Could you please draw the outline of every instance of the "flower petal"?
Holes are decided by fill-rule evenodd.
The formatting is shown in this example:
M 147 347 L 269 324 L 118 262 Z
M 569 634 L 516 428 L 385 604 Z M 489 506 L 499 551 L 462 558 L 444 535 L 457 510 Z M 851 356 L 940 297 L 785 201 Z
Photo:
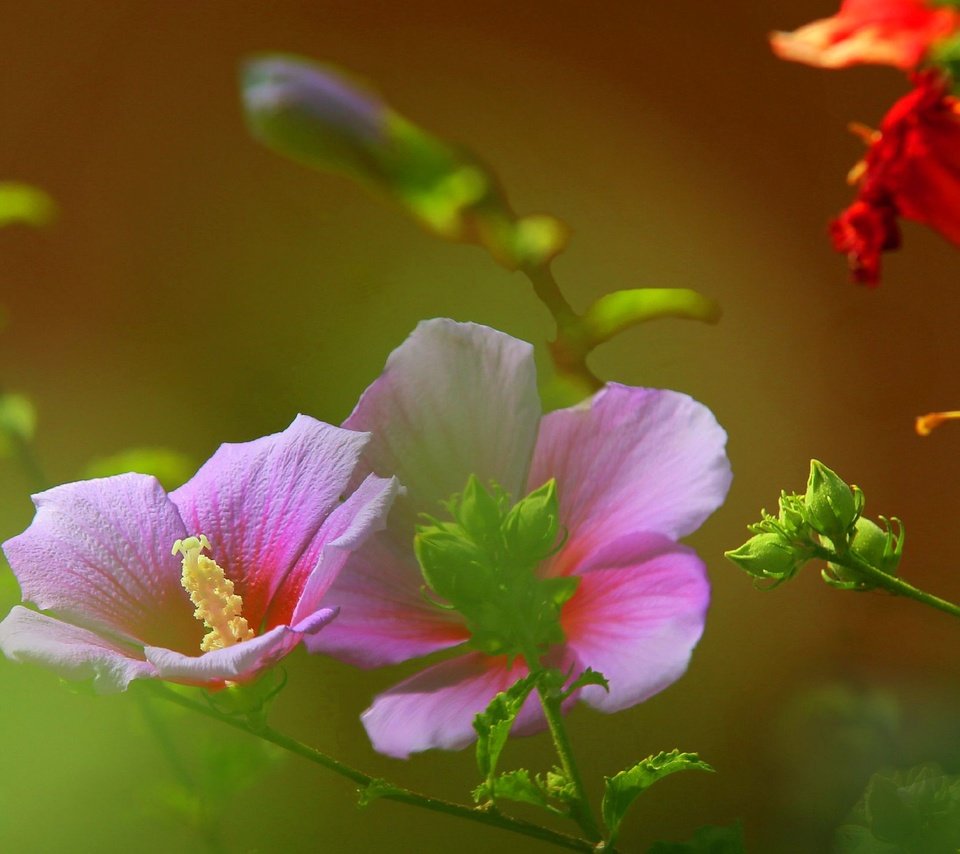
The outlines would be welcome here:
M 310 643 L 310 647 L 365 667 L 400 661 L 459 643 L 468 637 L 459 620 L 429 604 L 422 596 L 423 581 L 412 550 L 415 520 L 419 512 L 438 513 L 441 501 L 462 490 L 470 474 L 498 484 L 518 496 L 528 465 L 540 412 L 531 345 L 486 327 L 438 319 L 420 323 L 408 340 L 390 355 L 384 373 L 368 388 L 344 426 L 374 434 L 364 458 L 372 469 L 382 474 L 395 473 L 406 489 L 391 513 L 387 534 L 374 536 L 351 558 L 324 600 L 343 609 L 340 617 L 332 628 Z
M 187 484 L 170 494 L 191 534 L 206 534 L 212 546 L 211 556 L 225 571 L 243 600 L 243 612 L 251 627 L 258 627 L 274 594 L 315 536 L 353 477 L 362 449 L 370 437 L 321 423 L 301 414 L 285 431 L 245 443 L 222 445 Z
M 192 616 L 192 607 L 180 584 L 180 563 L 171 553 L 172 542 L 187 535 L 176 509 L 155 478 L 144 475 L 129 474 L 62 485 L 33 497 L 38 512 L 28 530 L 4 543 L 4 552 L 20 584 L 24 599 L 44 610 L 52 610 L 70 622 L 100 628 L 138 641 L 186 649 L 201 642 L 202 628 Z
M 485 482 L 493 479 L 517 498 L 529 464 L 540 413 L 532 346 L 488 327 L 442 319 L 421 322 L 408 339 L 389 356 L 383 374 L 366 390 L 344 427 L 374 433 L 365 455 L 372 469 L 382 475 L 395 474 L 408 491 L 398 503 L 390 524 L 411 548 L 416 513 L 438 513 L 439 502 L 462 490 L 472 473 Z
M 207 652 L 196 656 L 189 656 L 164 648 L 146 647 L 144 652 L 148 661 L 155 666 L 159 677 L 166 680 L 196 685 L 218 686 L 227 681 L 243 682 L 251 680 L 263 670 L 275 664 L 289 653 L 306 637 L 320 630 L 336 617 L 336 609 L 327 609 L 317 612 L 293 628 L 286 626 L 278 626 L 266 633 L 226 648 Z
M 556 411 L 543 418 L 527 489 L 532 490 L 553 477 L 557 479 L 561 521 L 571 536 L 564 553 L 576 546 L 598 545 L 635 531 L 656 531 L 675 539 L 694 531 L 724 500 L 732 477 L 725 451 L 726 434 L 706 407 L 682 393 L 609 384 L 592 398 L 588 405 Z M 553 565 L 564 564 L 562 551 Z
M 505 656 L 491 657 L 476 652 L 430 667 L 379 695 L 361 717 L 374 748 L 381 753 L 398 758 L 408 758 L 410 754 L 434 748 L 453 750 L 463 748 L 477 738 L 472 725 L 475 716 L 483 711 L 496 694 L 507 689 L 529 672 L 525 664 L 518 658 L 508 670 Z M 524 705 L 515 725 L 529 732 L 543 727 L 543 718 L 536 697 L 531 696 Z
M 582 696 L 589 705 L 606 712 L 613 712 L 641 702 L 676 681 L 685 671 L 694 646 L 702 635 L 709 598 L 709 586 L 704 565 L 693 550 L 654 533 L 625 536 L 593 555 L 573 571 L 582 579 L 575 596 L 563 607 L 562 622 L 568 645 L 581 664 L 602 672 L 610 682 L 609 694 L 598 686 L 586 686 Z
M 410 545 L 401 544 L 386 533 L 374 534 L 357 552 L 352 554 L 324 599 L 324 603 L 341 607 L 340 617 L 324 633 L 306 641 L 311 652 L 322 652 L 357 666 L 372 667 L 395 663 L 434 652 L 466 641 L 470 636 L 458 614 L 430 605 L 421 592 L 423 581 Z
M 93 687 L 100 693 L 113 693 L 125 690 L 132 679 L 156 677 L 156 669 L 149 663 L 137 657 L 133 650 L 99 636 L 93 632 L 16 605 L 0 624 L 0 651 L 13 661 L 28 662 L 52 669 L 64 678 L 72 680 L 93 679 Z
M 844 0 L 837 15 L 815 21 L 792 32 L 773 33 L 771 44 L 776 55 L 781 58 L 824 68 L 841 68 L 862 63 L 885 64 L 908 70 L 916 67 L 934 42 L 949 35 L 957 26 L 957 11 L 946 8 L 936 8 L 925 0 Z
M 267 627 L 297 622 L 318 608 L 322 599 L 352 551 L 356 549 L 374 532 L 385 528 L 387 514 L 399 490 L 399 484 L 395 478 L 385 479 L 370 474 L 348 499 L 336 507 L 324 521 L 317 534 L 284 580 L 271 603 L 266 620 Z

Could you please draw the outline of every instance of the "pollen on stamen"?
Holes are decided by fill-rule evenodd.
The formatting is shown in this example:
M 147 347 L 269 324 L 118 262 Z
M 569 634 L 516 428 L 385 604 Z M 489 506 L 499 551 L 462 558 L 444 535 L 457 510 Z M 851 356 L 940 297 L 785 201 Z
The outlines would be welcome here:
M 200 535 L 177 540 L 173 545 L 172 554 L 182 554 L 182 573 L 181 582 L 195 608 L 194 615 L 208 629 L 201 643 L 201 651 L 207 651 L 225 648 L 256 636 L 242 615 L 242 598 L 234 592 L 234 585 L 217 563 L 201 552 L 210 550 L 210 544 L 206 536 Z
M 960 411 L 948 411 L 944 412 L 936 412 L 916 417 L 915 426 L 916 431 L 919 436 L 926 436 L 930 435 L 932 431 L 946 421 L 960 419 Z

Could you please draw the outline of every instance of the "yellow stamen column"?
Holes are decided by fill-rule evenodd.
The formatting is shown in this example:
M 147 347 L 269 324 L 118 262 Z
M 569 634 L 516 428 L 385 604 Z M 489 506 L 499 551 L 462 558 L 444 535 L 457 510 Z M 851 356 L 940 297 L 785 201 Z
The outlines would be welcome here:
M 203 534 L 176 541 L 173 546 L 172 555 L 182 554 L 182 572 L 181 583 L 195 607 L 194 616 L 203 622 L 208 630 L 200 644 L 203 652 L 225 648 L 254 637 L 254 632 L 241 614 L 243 602 L 240 596 L 234 593 L 234 585 L 217 563 L 201 552 L 210 550 L 209 540 Z

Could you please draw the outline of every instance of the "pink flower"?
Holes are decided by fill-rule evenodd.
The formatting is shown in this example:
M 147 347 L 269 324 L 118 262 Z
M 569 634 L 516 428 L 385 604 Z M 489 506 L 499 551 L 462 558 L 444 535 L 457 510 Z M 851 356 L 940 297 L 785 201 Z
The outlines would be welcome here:
M 187 484 L 167 495 L 154 477 L 130 474 L 63 485 L 35 496 L 36 516 L 28 529 L 2 546 L 25 599 L 40 611 L 16 605 L 0 625 L 0 649 L 9 658 L 48 666 L 69 679 L 88 679 L 103 693 L 124 690 L 132 679 L 155 678 L 215 688 L 250 680 L 328 624 L 337 611 L 319 603 L 352 550 L 381 526 L 397 490 L 396 481 L 365 474 L 359 459 L 370 437 L 299 416 L 286 431 L 246 443 L 223 445 Z
M 588 666 L 608 676 L 610 693 L 595 685 L 582 688 L 576 696 L 601 711 L 613 712 L 644 700 L 680 678 L 702 631 L 710 592 L 704 566 L 693 551 L 675 541 L 696 529 L 724 500 L 731 476 L 724 450 L 725 434 L 707 408 L 679 393 L 610 384 L 584 405 L 541 416 L 531 345 L 482 326 L 436 320 L 425 322 L 389 358 L 383 375 L 367 390 L 344 426 L 374 434 L 365 457 L 375 472 L 395 472 L 408 489 L 393 510 L 387 528 L 353 555 L 326 598 L 342 606 L 340 617 L 323 634 L 307 639 L 308 647 L 365 667 L 389 664 L 468 642 L 470 638 L 460 615 L 432 604 L 422 595 L 423 579 L 411 549 L 418 513 L 441 513 L 439 502 L 464 489 L 469 475 L 497 483 L 517 500 L 553 477 L 557 480 L 561 523 L 569 534 L 563 549 L 538 567 L 540 576 L 576 575 L 581 583 L 560 614 L 566 641 L 549 650 L 551 664 L 578 673 Z M 522 661 L 470 651 L 427 669 L 378 696 L 362 718 L 375 749 L 398 758 L 431 748 L 459 749 L 473 740 L 472 718 L 498 693 L 528 672 Z M 530 700 L 519 715 L 518 732 L 531 732 L 544 726 L 536 701 Z
M 781 58 L 826 68 L 839 68 L 863 63 L 886 64 L 906 70 L 915 68 L 921 63 L 932 44 L 954 33 L 960 23 L 956 10 L 921 0 L 843 0 L 837 15 L 815 21 L 792 32 L 778 32 L 771 36 L 772 49 Z

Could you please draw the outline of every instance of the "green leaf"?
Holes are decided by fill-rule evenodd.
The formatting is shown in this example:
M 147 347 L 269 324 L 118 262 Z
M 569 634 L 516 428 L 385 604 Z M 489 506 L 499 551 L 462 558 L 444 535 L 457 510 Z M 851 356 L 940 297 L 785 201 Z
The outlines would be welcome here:
M 33 404 L 23 395 L 9 393 L 0 395 L 0 457 L 6 457 L 15 453 L 19 444 L 28 442 L 32 439 L 36 424 L 36 414 Z
M 358 790 L 359 799 L 357 804 L 361 807 L 366 807 L 376 799 L 396 794 L 400 794 L 405 791 L 383 779 L 374 779 L 364 787 Z
M 611 843 L 616 839 L 621 821 L 632 802 L 645 790 L 664 777 L 680 771 L 692 770 L 713 771 L 712 767 L 699 759 L 696 753 L 682 753 L 677 750 L 649 757 L 612 777 L 605 778 L 605 791 L 602 804 L 602 815 L 610 834 Z
M 617 334 L 631 327 L 654 319 L 669 318 L 689 319 L 714 324 L 718 322 L 722 313 L 720 306 L 714 301 L 690 289 L 643 288 L 612 292 L 598 299 L 586 312 L 582 321 L 590 349 L 609 340 Z
M 863 796 L 837 833 L 835 850 L 840 854 L 866 854 L 870 852 L 921 854 L 928 852 L 954 851 L 960 848 L 960 776 L 947 774 L 936 764 L 924 764 L 907 770 L 879 772 L 872 777 Z
M 158 479 L 166 490 L 171 490 L 181 485 L 192 476 L 196 468 L 192 460 L 184 454 L 170 449 L 155 447 L 132 448 L 111 456 L 95 459 L 88 464 L 84 471 L 84 477 L 89 478 L 105 477 L 130 472 L 152 475 Z
M 548 809 L 553 809 L 550 805 L 543 785 L 539 781 L 532 778 L 529 771 L 525 769 L 519 769 L 514 771 L 505 772 L 494 778 L 491 783 L 483 783 L 473 793 L 474 800 L 479 803 L 486 800 L 504 799 L 533 805 Z
M 698 829 L 689 841 L 682 843 L 676 843 L 660 841 L 653 844 L 648 850 L 647 854 L 745 854 L 745 845 L 741 824 L 737 822 L 732 825 L 724 827 L 716 826 L 705 826 Z
M 579 795 L 576 787 L 563 770 L 559 767 L 555 767 L 545 775 L 544 788 L 548 796 L 569 805 L 579 803 Z
M 572 695 L 576 690 L 589 685 L 596 685 L 601 687 L 607 692 L 609 692 L 609 682 L 603 674 L 588 667 L 577 677 L 561 695 L 561 700 L 565 699 Z
M 507 742 L 510 730 L 522 706 L 539 679 L 539 674 L 533 673 L 511 686 L 506 692 L 497 693 L 485 711 L 474 718 L 473 726 L 478 735 L 476 754 L 478 769 L 489 785 L 495 774 L 499 757 Z
M 24 224 L 36 226 L 43 226 L 52 222 L 56 215 L 56 205 L 46 193 L 30 185 L 14 182 L 0 182 L 0 227 L 15 224 Z

